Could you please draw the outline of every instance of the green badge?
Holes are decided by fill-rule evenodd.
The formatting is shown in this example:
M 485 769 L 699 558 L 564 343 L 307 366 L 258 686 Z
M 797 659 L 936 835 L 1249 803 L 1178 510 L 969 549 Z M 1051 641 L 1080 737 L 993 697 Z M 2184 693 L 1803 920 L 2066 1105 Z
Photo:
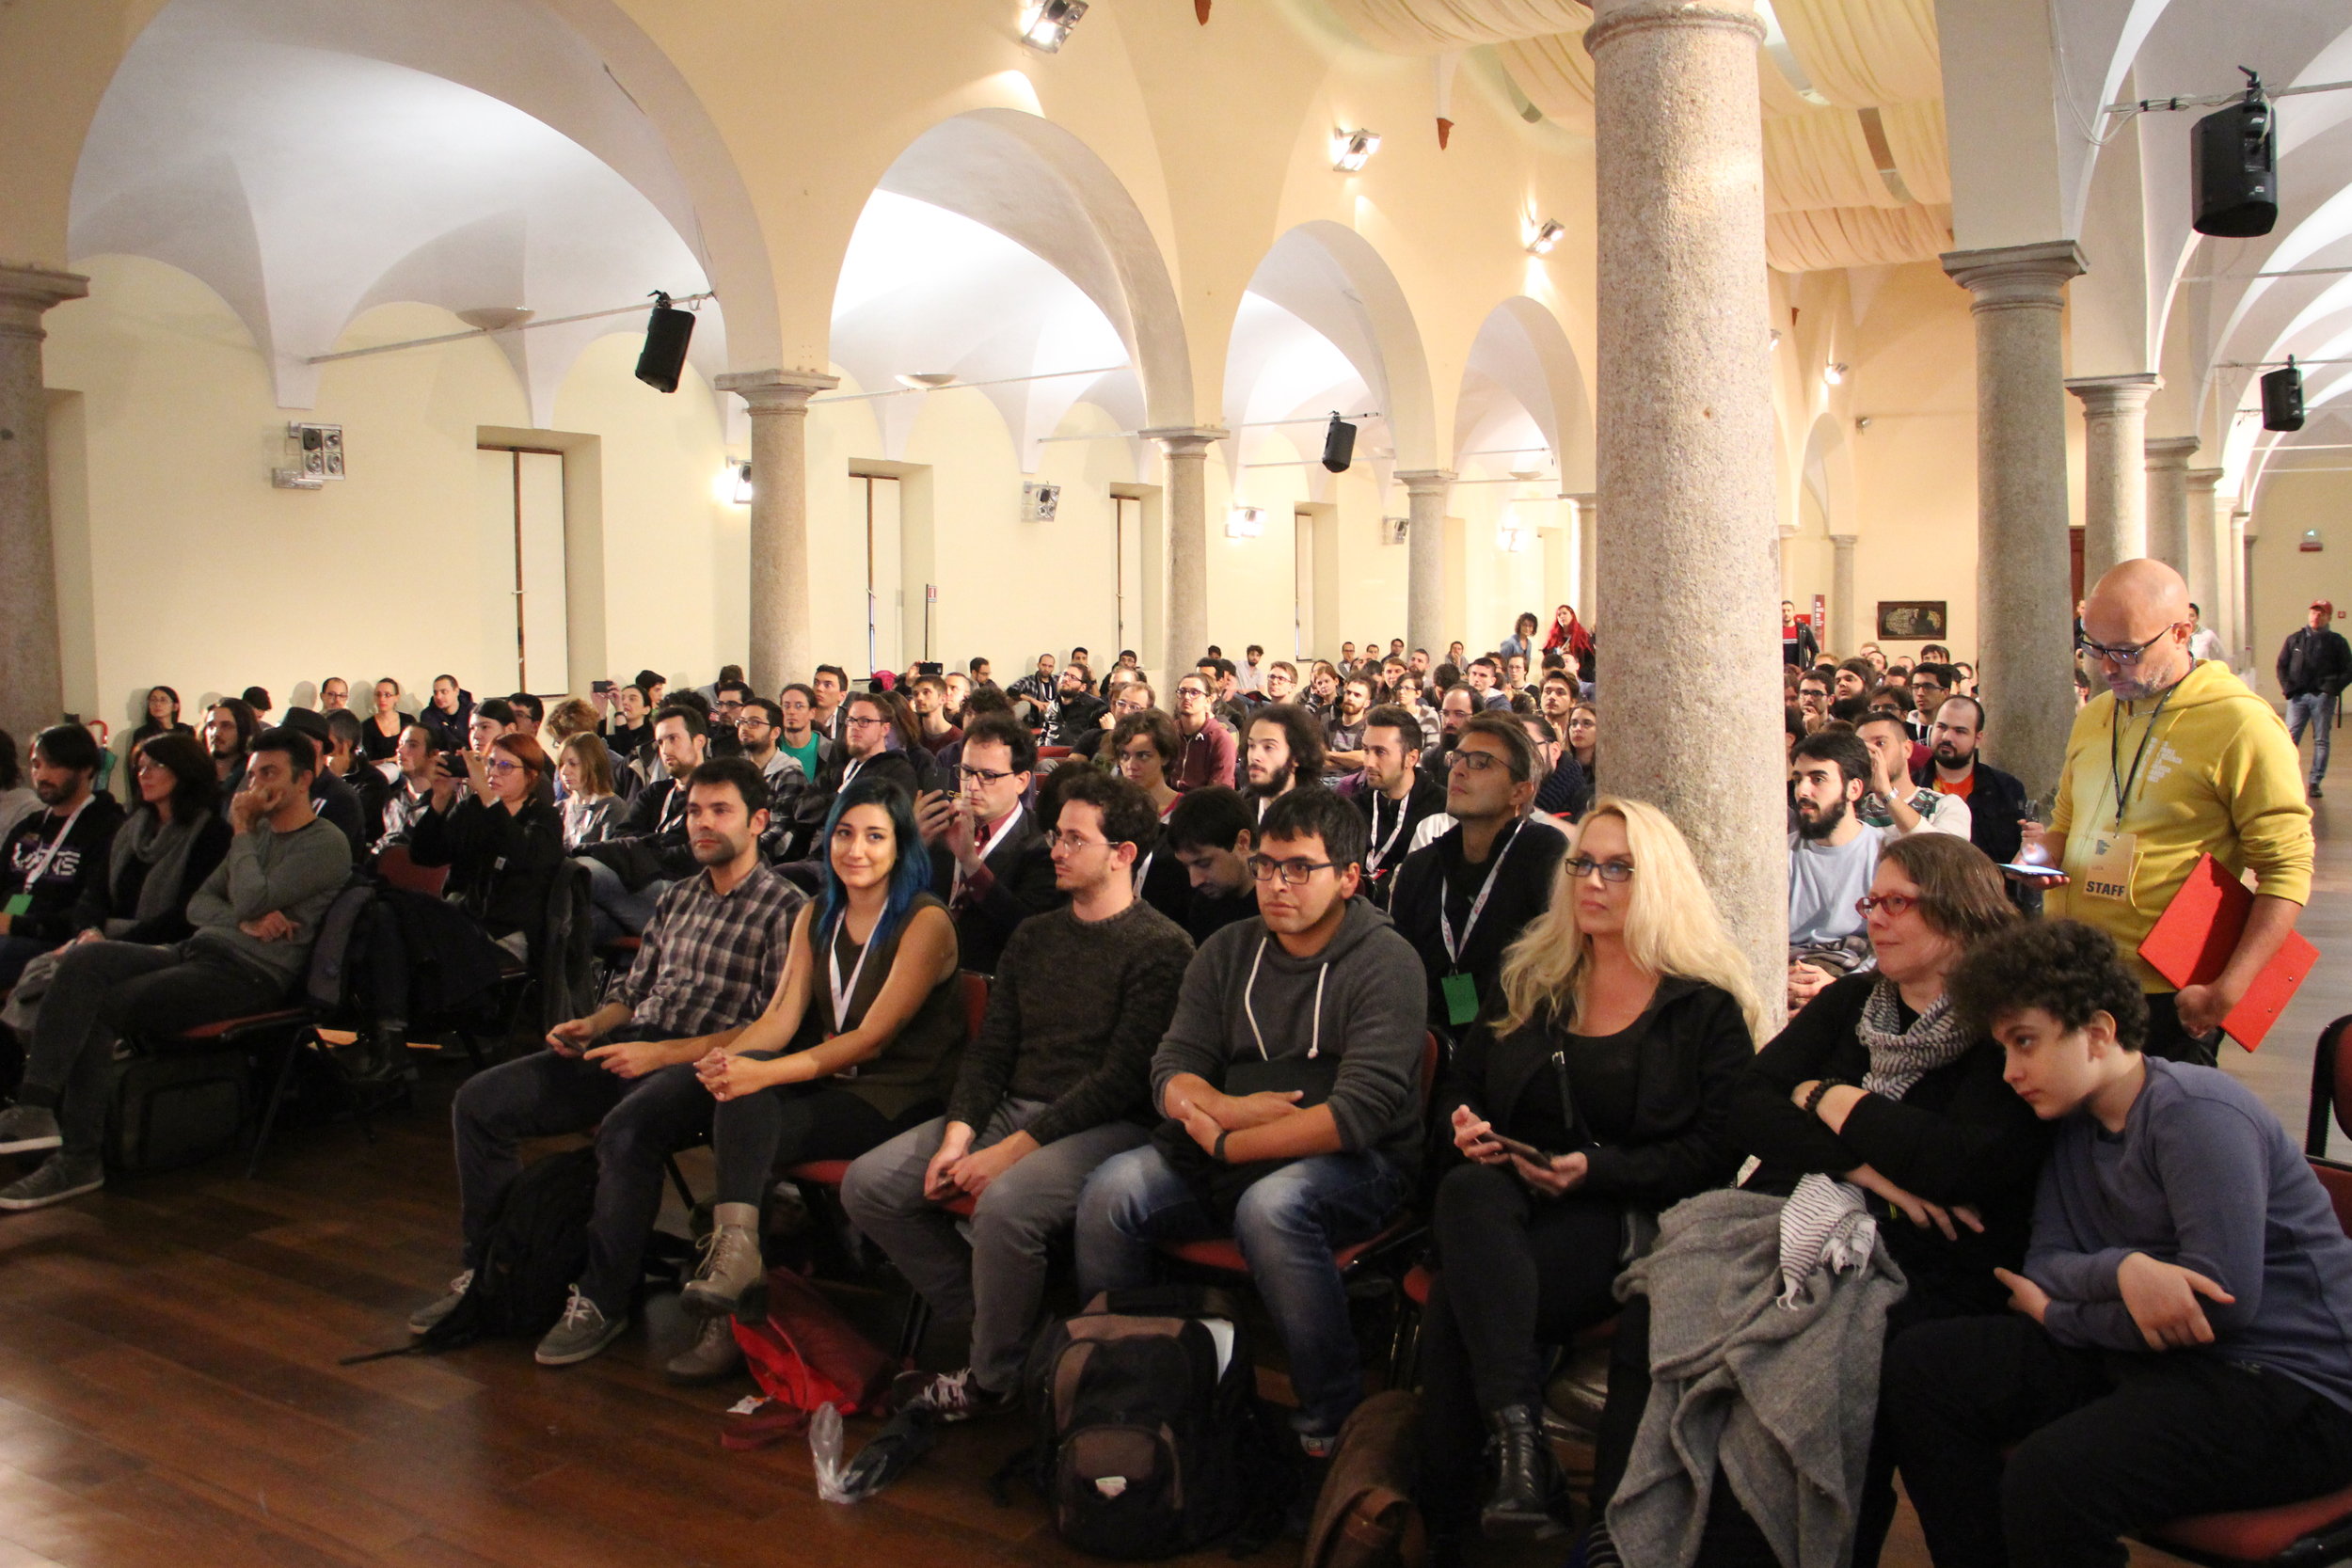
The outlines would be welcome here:
M 21 893 L 9 897 L 2 908 L 7 915 L 12 919 L 21 917 L 30 912 L 34 899 L 29 893 Z
M 1466 1025 L 1475 1021 L 1478 1010 L 1478 997 L 1475 978 L 1468 974 L 1454 973 L 1442 976 L 1441 987 L 1446 1005 L 1448 1022 L 1455 1026 Z

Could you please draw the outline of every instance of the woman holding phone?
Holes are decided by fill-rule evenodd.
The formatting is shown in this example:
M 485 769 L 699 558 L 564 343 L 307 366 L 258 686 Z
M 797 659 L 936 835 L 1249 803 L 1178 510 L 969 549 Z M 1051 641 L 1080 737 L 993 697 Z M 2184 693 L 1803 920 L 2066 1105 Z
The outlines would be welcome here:
M 1502 1006 L 1466 1037 L 1438 1095 L 1459 1161 L 1439 1180 L 1432 1227 L 1438 1263 L 1423 1330 L 1423 1507 L 1435 1544 L 1451 1546 L 1474 1520 L 1488 1536 L 1554 1533 L 1565 1521 L 1561 1480 L 1542 1433 L 1539 1345 L 1562 1343 L 1615 1313 L 1614 1280 L 1648 1243 L 1658 1211 L 1733 1178 L 1740 1162 L 1725 1131 L 1735 1088 L 1751 1061 L 1762 1006 L 1744 957 L 1726 935 L 1685 839 L 1655 805 L 1604 797 L 1588 812 L 1560 869 L 1549 906 L 1508 950 L 1502 974 Z M 1483 1505 L 1474 1467 L 1482 1435 L 1489 1462 Z M 1606 1421 L 1638 1422 L 1641 1412 L 1612 1402 Z

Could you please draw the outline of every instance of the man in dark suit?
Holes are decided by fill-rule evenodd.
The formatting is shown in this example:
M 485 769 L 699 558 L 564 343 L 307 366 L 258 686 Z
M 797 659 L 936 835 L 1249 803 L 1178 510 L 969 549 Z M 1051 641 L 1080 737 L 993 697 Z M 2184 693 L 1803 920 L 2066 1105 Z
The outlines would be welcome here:
M 2022 844 L 2022 827 L 2029 807 L 2022 781 L 1982 761 L 1979 753 L 1984 727 L 1984 708 L 1975 698 L 1952 695 L 1941 703 L 1930 732 L 1931 758 L 1913 772 L 1914 783 L 1941 793 L 1959 796 L 1969 803 L 1971 841 L 1996 863 L 2014 863 Z
M 1044 834 L 1024 802 L 1034 775 L 1037 744 L 1025 726 L 1007 714 L 984 714 L 966 727 L 955 794 L 929 794 L 918 800 L 917 820 L 932 857 L 932 890 L 947 897 L 959 939 L 960 968 L 992 974 L 1007 942 L 1021 921 L 1063 904 Z

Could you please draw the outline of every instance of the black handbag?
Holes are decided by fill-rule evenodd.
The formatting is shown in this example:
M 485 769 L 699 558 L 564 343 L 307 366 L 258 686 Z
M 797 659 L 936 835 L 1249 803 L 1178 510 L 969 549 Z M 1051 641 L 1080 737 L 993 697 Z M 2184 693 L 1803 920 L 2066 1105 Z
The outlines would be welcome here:
M 1196 1141 L 1184 1122 L 1168 1117 L 1154 1130 L 1152 1141 L 1174 1171 L 1187 1180 L 1220 1225 L 1230 1226 L 1242 1196 L 1253 1182 L 1295 1162 L 1295 1157 L 1236 1164 L 1217 1160 Z M 1222 1092 L 1237 1098 L 1262 1092 L 1299 1092 L 1302 1110 L 1327 1102 L 1336 1081 L 1338 1061 L 1317 1057 L 1299 1056 L 1238 1060 L 1228 1069 Z

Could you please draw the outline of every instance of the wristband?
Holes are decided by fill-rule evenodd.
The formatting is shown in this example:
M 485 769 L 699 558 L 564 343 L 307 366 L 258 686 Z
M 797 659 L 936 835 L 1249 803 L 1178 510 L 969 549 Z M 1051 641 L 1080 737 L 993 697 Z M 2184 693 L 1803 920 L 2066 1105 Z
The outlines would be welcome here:
M 1212 1148 L 1212 1157 L 1219 1163 L 1226 1163 L 1226 1143 L 1231 1134 L 1231 1129 L 1221 1130 Z
M 1843 1085 L 1842 1081 L 1833 1078 L 1825 1078 L 1817 1082 L 1802 1107 L 1807 1115 L 1817 1115 L 1820 1102 L 1831 1088 Z

